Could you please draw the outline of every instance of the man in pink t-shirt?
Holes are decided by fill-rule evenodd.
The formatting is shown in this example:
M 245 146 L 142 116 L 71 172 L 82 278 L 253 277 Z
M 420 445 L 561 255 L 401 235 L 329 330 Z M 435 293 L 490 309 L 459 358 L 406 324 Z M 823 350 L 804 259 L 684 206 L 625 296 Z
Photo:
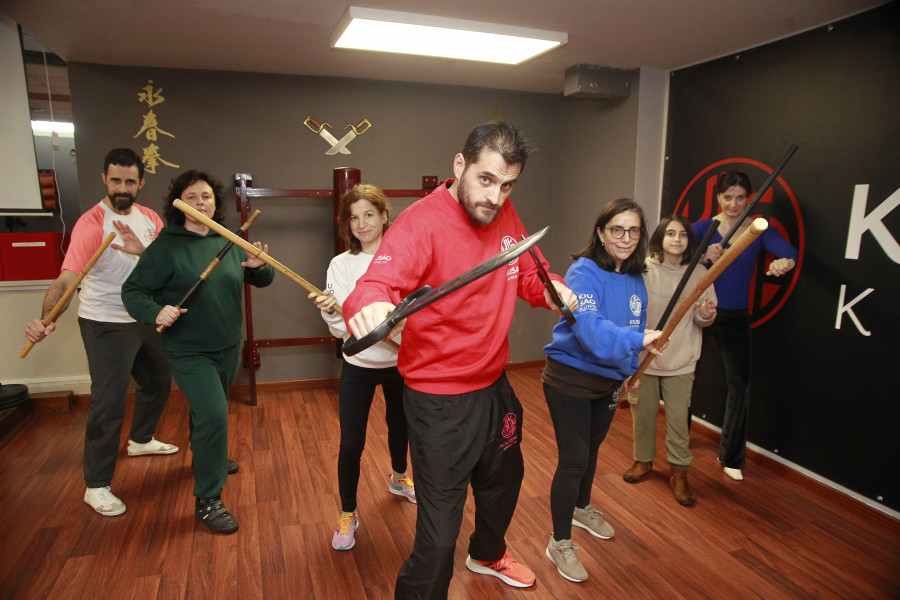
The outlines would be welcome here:
M 44 299 L 41 319 L 34 319 L 25 327 L 25 338 L 34 343 L 40 342 L 56 328 L 55 322 L 44 327 L 43 322 L 109 233 L 116 232 L 118 236 L 83 279 L 79 296 L 78 320 L 88 360 L 91 379 L 91 403 L 86 427 L 84 453 L 85 502 L 103 516 L 121 515 L 127 508 L 110 490 L 117 458 L 130 376 L 136 380 L 135 405 L 127 451 L 129 456 L 176 453 L 179 447 L 154 440 L 153 435 L 168 398 L 171 386 L 169 365 L 162 351 L 159 335 L 152 326 L 137 323 L 127 313 L 121 300 L 121 287 L 146 246 L 155 239 L 163 224 L 156 212 L 133 202 L 144 183 L 144 166 L 139 156 L 129 148 L 118 148 L 107 153 L 101 177 L 108 193 L 100 202 L 81 216 L 76 223 L 60 274 L 50 285 Z

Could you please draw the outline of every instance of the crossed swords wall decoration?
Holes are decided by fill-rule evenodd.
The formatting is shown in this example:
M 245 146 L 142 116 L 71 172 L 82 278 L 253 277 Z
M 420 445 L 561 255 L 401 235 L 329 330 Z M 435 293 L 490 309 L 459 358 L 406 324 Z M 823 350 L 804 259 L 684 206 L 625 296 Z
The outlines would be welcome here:
M 325 153 L 326 155 L 343 154 L 351 154 L 350 150 L 346 147 L 350 142 L 358 136 L 363 134 L 371 127 L 371 123 L 365 118 L 356 124 L 348 124 L 343 130 L 351 129 L 340 140 L 336 139 L 325 127 L 332 127 L 328 122 L 320 124 L 314 117 L 308 116 L 304 122 L 308 129 L 317 134 L 330 144 L 330 148 Z

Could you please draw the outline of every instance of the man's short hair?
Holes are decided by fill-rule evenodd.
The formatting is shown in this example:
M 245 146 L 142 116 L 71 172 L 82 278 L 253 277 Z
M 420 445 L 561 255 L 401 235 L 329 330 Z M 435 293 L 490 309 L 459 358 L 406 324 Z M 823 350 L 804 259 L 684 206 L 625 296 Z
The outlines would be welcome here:
M 512 166 L 519 165 L 522 171 L 530 154 L 535 148 L 522 132 L 507 121 L 499 120 L 493 120 L 476 126 L 470 133 L 462 152 L 463 157 L 467 164 L 476 163 L 483 150 L 497 151 L 502 156 L 507 165 Z
M 124 167 L 137 166 L 139 173 L 139 180 L 143 179 L 144 173 L 144 165 L 141 159 L 136 152 L 129 148 L 117 148 L 109 151 L 104 160 L 103 173 L 107 174 L 109 165 L 113 164 Z

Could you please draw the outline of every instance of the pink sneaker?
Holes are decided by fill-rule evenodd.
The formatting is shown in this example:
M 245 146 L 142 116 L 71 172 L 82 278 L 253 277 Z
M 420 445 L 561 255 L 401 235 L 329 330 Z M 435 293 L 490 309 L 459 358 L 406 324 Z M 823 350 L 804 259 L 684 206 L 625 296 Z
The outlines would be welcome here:
M 393 494 L 403 497 L 415 504 L 417 503 L 412 479 L 408 477 L 403 477 L 397 480 L 396 481 L 392 472 L 389 477 L 389 491 Z
M 472 559 L 470 555 L 466 557 L 466 567 L 472 572 L 494 576 L 511 586 L 522 588 L 532 586 L 535 581 L 535 574 L 526 566 L 517 562 L 507 551 L 501 559 L 495 562 L 488 562 Z
M 355 544 L 355 540 L 354 535 L 359 526 L 358 518 L 356 513 L 352 513 L 342 512 L 338 526 L 333 536 L 332 545 L 335 550 L 343 551 L 352 549 Z

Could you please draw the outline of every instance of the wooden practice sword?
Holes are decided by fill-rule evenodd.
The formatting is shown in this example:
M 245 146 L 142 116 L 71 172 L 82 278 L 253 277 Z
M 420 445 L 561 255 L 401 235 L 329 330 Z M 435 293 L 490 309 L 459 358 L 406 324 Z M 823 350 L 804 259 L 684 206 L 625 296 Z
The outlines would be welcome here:
M 116 237 L 116 232 L 110 232 L 101 245 L 85 265 L 74 281 L 70 285 L 51 310 L 47 317 L 41 321 L 45 327 L 55 322 L 75 292 L 78 286 L 102 254 Z M 19 357 L 24 358 L 34 346 L 34 342 L 28 341 L 24 349 L 20 352 Z

